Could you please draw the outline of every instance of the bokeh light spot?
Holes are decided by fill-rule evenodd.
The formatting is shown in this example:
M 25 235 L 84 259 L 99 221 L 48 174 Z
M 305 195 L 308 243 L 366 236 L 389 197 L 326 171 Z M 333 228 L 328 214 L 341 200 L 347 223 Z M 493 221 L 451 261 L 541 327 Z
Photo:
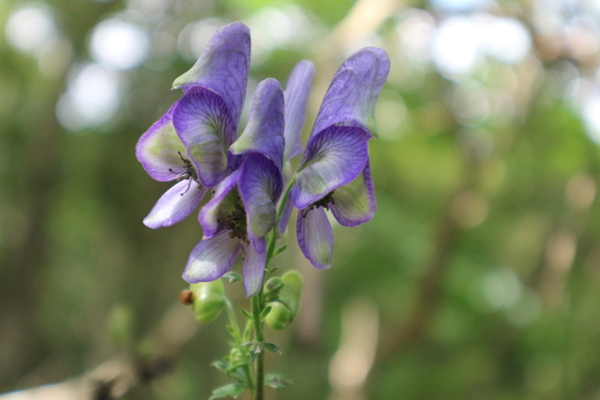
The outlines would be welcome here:
M 527 56 L 531 49 L 531 39 L 529 33 L 521 23 L 514 19 L 506 18 L 491 17 L 486 19 L 483 26 L 485 29 L 483 44 L 485 50 L 488 55 L 502 62 L 509 64 L 515 64 L 519 62 Z
M 448 77 L 453 78 L 467 74 L 472 70 L 476 63 L 479 55 L 480 35 L 474 24 L 470 19 L 463 17 L 452 17 L 443 21 L 439 27 L 436 33 L 433 46 L 433 58 L 440 73 Z
M 5 32 L 7 40 L 12 46 L 24 52 L 33 53 L 54 36 L 55 30 L 55 25 L 53 17 L 48 6 L 42 3 L 34 2 L 25 5 L 14 12 L 9 18 L 5 28 Z
M 101 22 L 95 28 L 93 32 L 90 45 L 92 57 L 98 62 L 108 67 L 120 70 L 124 70 L 134 68 L 143 62 L 147 57 L 149 50 L 149 38 L 147 33 L 140 27 L 134 24 L 113 18 Z
M 201 54 L 212 36 L 220 27 L 226 24 L 226 21 L 214 18 L 209 18 L 186 25 L 181 31 L 177 39 L 177 44 L 178 50 L 181 56 L 190 61 L 195 62 Z
M 120 96 L 122 83 L 119 74 L 98 64 L 88 64 L 74 70 L 69 78 L 69 86 L 67 92 L 62 96 L 57 105 L 57 116 L 64 127 L 72 131 L 77 131 L 87 127 L 96 127 L 106 123 L 115 115 L 120 104 Z
M 483 297 L 487 304 L 494 309 L 499 310 L 506 310 L 518 303 L 522 293 L 522 287 L 519 279 L 515 272 L 507 268 L 501 268 L 489 272 L 484 278 L 482 284 L 482 291 Z

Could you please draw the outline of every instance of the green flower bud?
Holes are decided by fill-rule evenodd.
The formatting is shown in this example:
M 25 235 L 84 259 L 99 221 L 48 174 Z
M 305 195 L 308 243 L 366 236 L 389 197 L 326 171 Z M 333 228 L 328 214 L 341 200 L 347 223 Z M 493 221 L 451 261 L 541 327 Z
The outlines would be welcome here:
M 268 304 L 271 308 L 269 312 L 265 318 L 265 321 L 270 328 L 276 330 L 282 330 L 286 328 L 293 320 L 292 313 L 288 307 L 279 301 L 275 301 Z
M 272 301 L 277 299 L 280 291 L 284 286 L 283 280 L 279 277 L 273 277 L 268 280 L 265 285 L 265 294 L 267 297 L 267 301 Z
M 303 281 L 303 277 L 298 271 L 292 270 L 284 274 L 280 279 L 284 286 L 278 290 L 277 299 L 269 303 L 271 309 L 265 320 L 268 326 L 276 330 L 284 329 L 295 319 L 299 312 L 302 297 Z
M 251 357 L 248 351 L 239 347 L 233 347 L 230 352 L 229 357 L 232 368 L 238 368 L 248 364 L 251 362 Z
M 219 315 L 225 304 L 226 300 L 223 284 L 220 278 L 211 282 L 202 282 L 190 285 L 190 289 L 194 292 L 195 296 L 192 304 L 195 314 L 197 320 L 202 323 L 209 323 L 215 320 Z
M 293 315 L 292 319 L 295 319 L 299 312 L 302 298 L 302 293 L 304 281 L 302 275 L 297 271 L 293 270 L 285 273 L 282 277 L 282 279 L 285 285 L 280 295 L 280 300 L 284 302 L 290 309 Z

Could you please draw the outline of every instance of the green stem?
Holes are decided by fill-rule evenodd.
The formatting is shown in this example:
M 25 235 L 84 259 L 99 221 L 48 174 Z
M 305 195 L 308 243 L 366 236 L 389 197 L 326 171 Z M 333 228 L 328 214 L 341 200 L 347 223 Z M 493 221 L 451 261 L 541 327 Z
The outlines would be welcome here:
M 237 319 L 235 313 L 231 304 L 229 300 L 225 300 L 225 306 L 226 312 L 228 317 L 230 326 L 232 327 L 231 334 L 237 346 L 239 346 L 243 343 Z M 254 385 L 252 372 L 250 364 L 245 364 L 243 368 L 246 379 L 246 384 L 251 393 L 255 392 L 254 391 Z
M 255 337 L 255 341 L 260 344 L 264 343 L 264 332 L 263 328 L 264 326 L 261 317 L 262 308 L 260 299 L 262 292 L 262 287 L 261 290 L 256 296 L 252 297 L 252 314 L 254 323 Z M 254 400 L 264 400 L 264 350 L 262 347 L 256 358 L 256 389 L 254 393 L 255 395 Z
M 225 308 L 229 321 L 229 323 L 232 328 L 231 334 L 236 344 L 237 345 L 241 345 L 242 341 L 238 324 L 236 316 L 232 306 L 228 299 L 225 302 Z
M 258 293 L 251 299 L 252 309 L 252 319 L 254 328 L 255 340 L 261 346 L 265 339 L 264 330 L 264 322 L 260 319 L 265 305 L 263 299 L 265 277 L 264 277 Z M 265 270 L 266 270 L 273 256 L 278 236 L 281 234 L 278 231 L 278 222 L 282 214 L 290 193 L 292 187 L 295 182 L 295 176 L 292 176 L 282 196 L 276 216 L 276 223 L 274 228 L 269 236 L 266 255 Z M 255 383 L 254 400 L 264 400 L 264 357 L 265 349 L 261 347 L 261 349 L 256 358 Z

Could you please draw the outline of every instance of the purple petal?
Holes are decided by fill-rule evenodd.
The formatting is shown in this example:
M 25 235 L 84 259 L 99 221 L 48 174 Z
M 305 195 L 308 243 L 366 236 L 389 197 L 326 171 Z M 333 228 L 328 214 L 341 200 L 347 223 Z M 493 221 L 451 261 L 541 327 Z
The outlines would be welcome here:
M 306 258 L 317 268 L 322 269 L 330 268 L 331 264 L 333 245 L 334 239 L 332 229 L 325 212 L 323 208 L 318 208 L 311 210 L 306 209 L 298 211 L 297 223 L 296 227 L 298 244 Z
M 173 124 L 181 140 L 187 149 L 187 153 L 196 169 L 200 180 L 204 186 L 211 187 L 215 185 L 224 177 L 227 167 L 227 149 L 234 139 L 236 134 L 229 114 L 222 98 L 213 92 L 200 87 L 196 87 L 187 91 L 178 104 L 173 113 Z
M 287 228 L 294 206 L 292 199 L 288 196 L 279 219 L 277 222 L 278 226 L 278 234 L 280 235 L 284 234 Z M 290 162 L 286 162 L 284 166 L 283 172 L 284 182 L 284 187 L 288 187 L 287 186 L 293 174 L 292 167 Z M 279 210 L 283 197 L 279 199 L 275 209 Z
M 147 226 L 154 229 L 173 225 L 179 222 L 188 216 L 198 205 L 208 190 L 203 187 L 199 187 L 196 182 L 189 180 L 184 180 L 176 184 L 163 194 L 143 222 Z
M 231 116 L 235 131 L 239 120 L 246 93 L 250 60 L 250 32 L 247 26 L 239 22 L 235 22 L 224 26 L 213 35 L 200 57 L 192 68 L 174 81 L 173 88 L 181 88 L 185 91 L 194 86 L 199 86 L 207 88 L 217 93 L 222 97 Z
M 240 201 L 236 191 L 232 191 L 233 187 L 238 183 L 240 173 L 237 171 L 226 178 L 215 187 L 215 191 L 212 198 L 201 210 L 199 216 L 199 221 L 206 237 L 212 237 L 224 227 L 222 222 L 235 208 L 236 200 Z
M 363 169 L 368 160 L 368 152 L 367 147 L 368 137 L 361 128 L 332 126 L 311 137 L 308 142 L 303 157 L 297 170 L 297 179 L 295 184 L 292 188 L 290 194 L 295 205 L 299 209 L 303 209 L 326 195 L 333 190 L 354 180 Z
M 329 205 L 332 212 L 337 221 L 342 225 L 348 227 L 355 226 L 370 221 L 375 213 L 376 208 L 376 204 L 373 184 L 370 173 L 370 166 L 368 161 L 361 174 L 351 182 L 335 190 L 333 197 L 334 202 Z
M 284 160 L 290 160 L 302 153 L 302 147 L 300 139 L 300 135 L 306 114 L 307 102 L 310 91 L 312 77 L 314 72 L 314 66 L 310 61 L 304 60 L 296 65 L 289 78 L 287 84 L 284 94 L 285 100 L 285 129 L 284 133 L 285 141 L 285 147 Z
M 377 126 L 374 115 L 375 104 L 388 75 L 390 67 L 390 62 L 386 52 L 379 48 L 369 47 L 358 51 L 343 63 L 334 76 L 324 98 L 313 128 L 311 135 L 317 133 L 331 125 L 356 126 L 364 126 L 373 137 L 377 135 Z
M 182 276 L 184 280 L 189 283 L 206 282 L 218 279 L 231 269 L 241 249 L 240 241 L 229 236 L 228 231 L 223 231 L 211 238 L 205 238 L 200 241 L 192 251 Z
M 186 150 L 175 130 L 172 121 L 173 110 L 177 102 L 170 109 L 141 136 L 136 146 L 136 157 L 150 176 L 159 181 L 168 181 L 175 180 L 180 173 L 184 172 L 182 168 L 183 163 L 179 154 L 185 154 Z
M 246 155 L 240 170 L 240 177 L 238 181 L 238 187 L 240 195 L 243 201 L 247 217 L 247 228 L 250 240 L 254 239 L 263 238 L 271 230 L 275 223 L 276 217 L 276 213 L 275 204 L 281 193 L 283 185 L 283 179 L 280 170 L 275 166 L 273 162 L 257 152 Z
M 259 290 L 261 286 L 263 278 L 265 266 L 266 266 L 266 252 L 258 253 L 253 245 L 248 245 L 244 247 L 245 252 L 243 266 L 243 280 L 247 299 L 248 298 L 255 295 Z M 264 239 L 262 239 L 263 243 Z
M 292 212 L 294 208 L 294 204 L 291 198 L 288 196 L 280 217 L 278 221 L 278 229 L 280 234 L 283 234 L 287 228 Z M 277 205 L 278 209 L 280 205 L 280 201 Z
M 269 158 L 281 169 L 283 165 L 283 157 L 285 145 L 283 133 L 284 131 L 284 97 L 279 82 L 271 77 L 259 83 L 257 88 L 255 94 L 247 125 L 244 131 L 229 149 L 231 153 L 239 155 L 253 152 L 257 152 L 262 154 Z

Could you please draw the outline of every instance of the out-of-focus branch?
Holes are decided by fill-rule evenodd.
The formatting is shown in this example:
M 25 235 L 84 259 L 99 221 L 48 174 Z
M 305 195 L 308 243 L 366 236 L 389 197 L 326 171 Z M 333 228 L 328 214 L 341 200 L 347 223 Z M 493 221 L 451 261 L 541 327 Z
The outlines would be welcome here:
M 179 303 L 167 311 L 159 322 L 143 341 L 150 343 L 150 348 L 155 349 L 151 356 L 143 358 L 124 354 L 120 354 L 78 377 L 68 379 L 62 382 L 18 391 L 0 395 L 0 400 L 106 400 L 120 398 L 137 386 L 143 383 L 149 382 L 164 375 L 170 371 L 179 350 L 199 329 L 199 325 L 195 320 L 192 313 Z
M 354 6 L 349 13 L 335 28 L 323 43 L 319 51 L 322 55 L 339 55 L 340 48 L 343 50 L 360 45 L 363 42 L 378 29 L 385 20 L 405 7 L 407 1 L 399 0 L 359 0 Z
M 407 320 L 398 322 L 396 326 L 385 328 L 377 358 L 382 359 L 393 357 L 404 350 L 411 344 L 420 340 L 425 333 L 434 314 L 435 309 L 442 294 L 440 290 L 447 271 L 454 246 L 460 235 L 461 229 L 452 215 L 453 203 L 459 195 L 451 197 L 443 212 L 436 229 L 431 253 L 424 267 L 424 273 L 420 280 L 416 291 L 417 295 L 413 309 Z
M 340 344 L 336 353 L 330 362 L 329 373 L 329 380 L 332 390 L 329 396 L 329 400 L 362 400 L 366 398 L 364 387 L 369 372 L 373 365 L 377 345 L 379 322 L 377 305 L 369 298 L 357 298 L 347 303 L 344 307 L 342 314 L 342 322 Z
M 315 60 L 317 72 L 313 91 L 317 94 L 311 98 L 319 101 L 313 101 L 310 105 L 310 113 L 316 115 L 316 111 L 334 73 L 339 66 L 340 61 L 344 59 L 348 52 L 367 45 L 365 41 L 378 30 L 385 20 L 405 7 L 407 0 L 359 0 L 347 15 L 315 49 Z

